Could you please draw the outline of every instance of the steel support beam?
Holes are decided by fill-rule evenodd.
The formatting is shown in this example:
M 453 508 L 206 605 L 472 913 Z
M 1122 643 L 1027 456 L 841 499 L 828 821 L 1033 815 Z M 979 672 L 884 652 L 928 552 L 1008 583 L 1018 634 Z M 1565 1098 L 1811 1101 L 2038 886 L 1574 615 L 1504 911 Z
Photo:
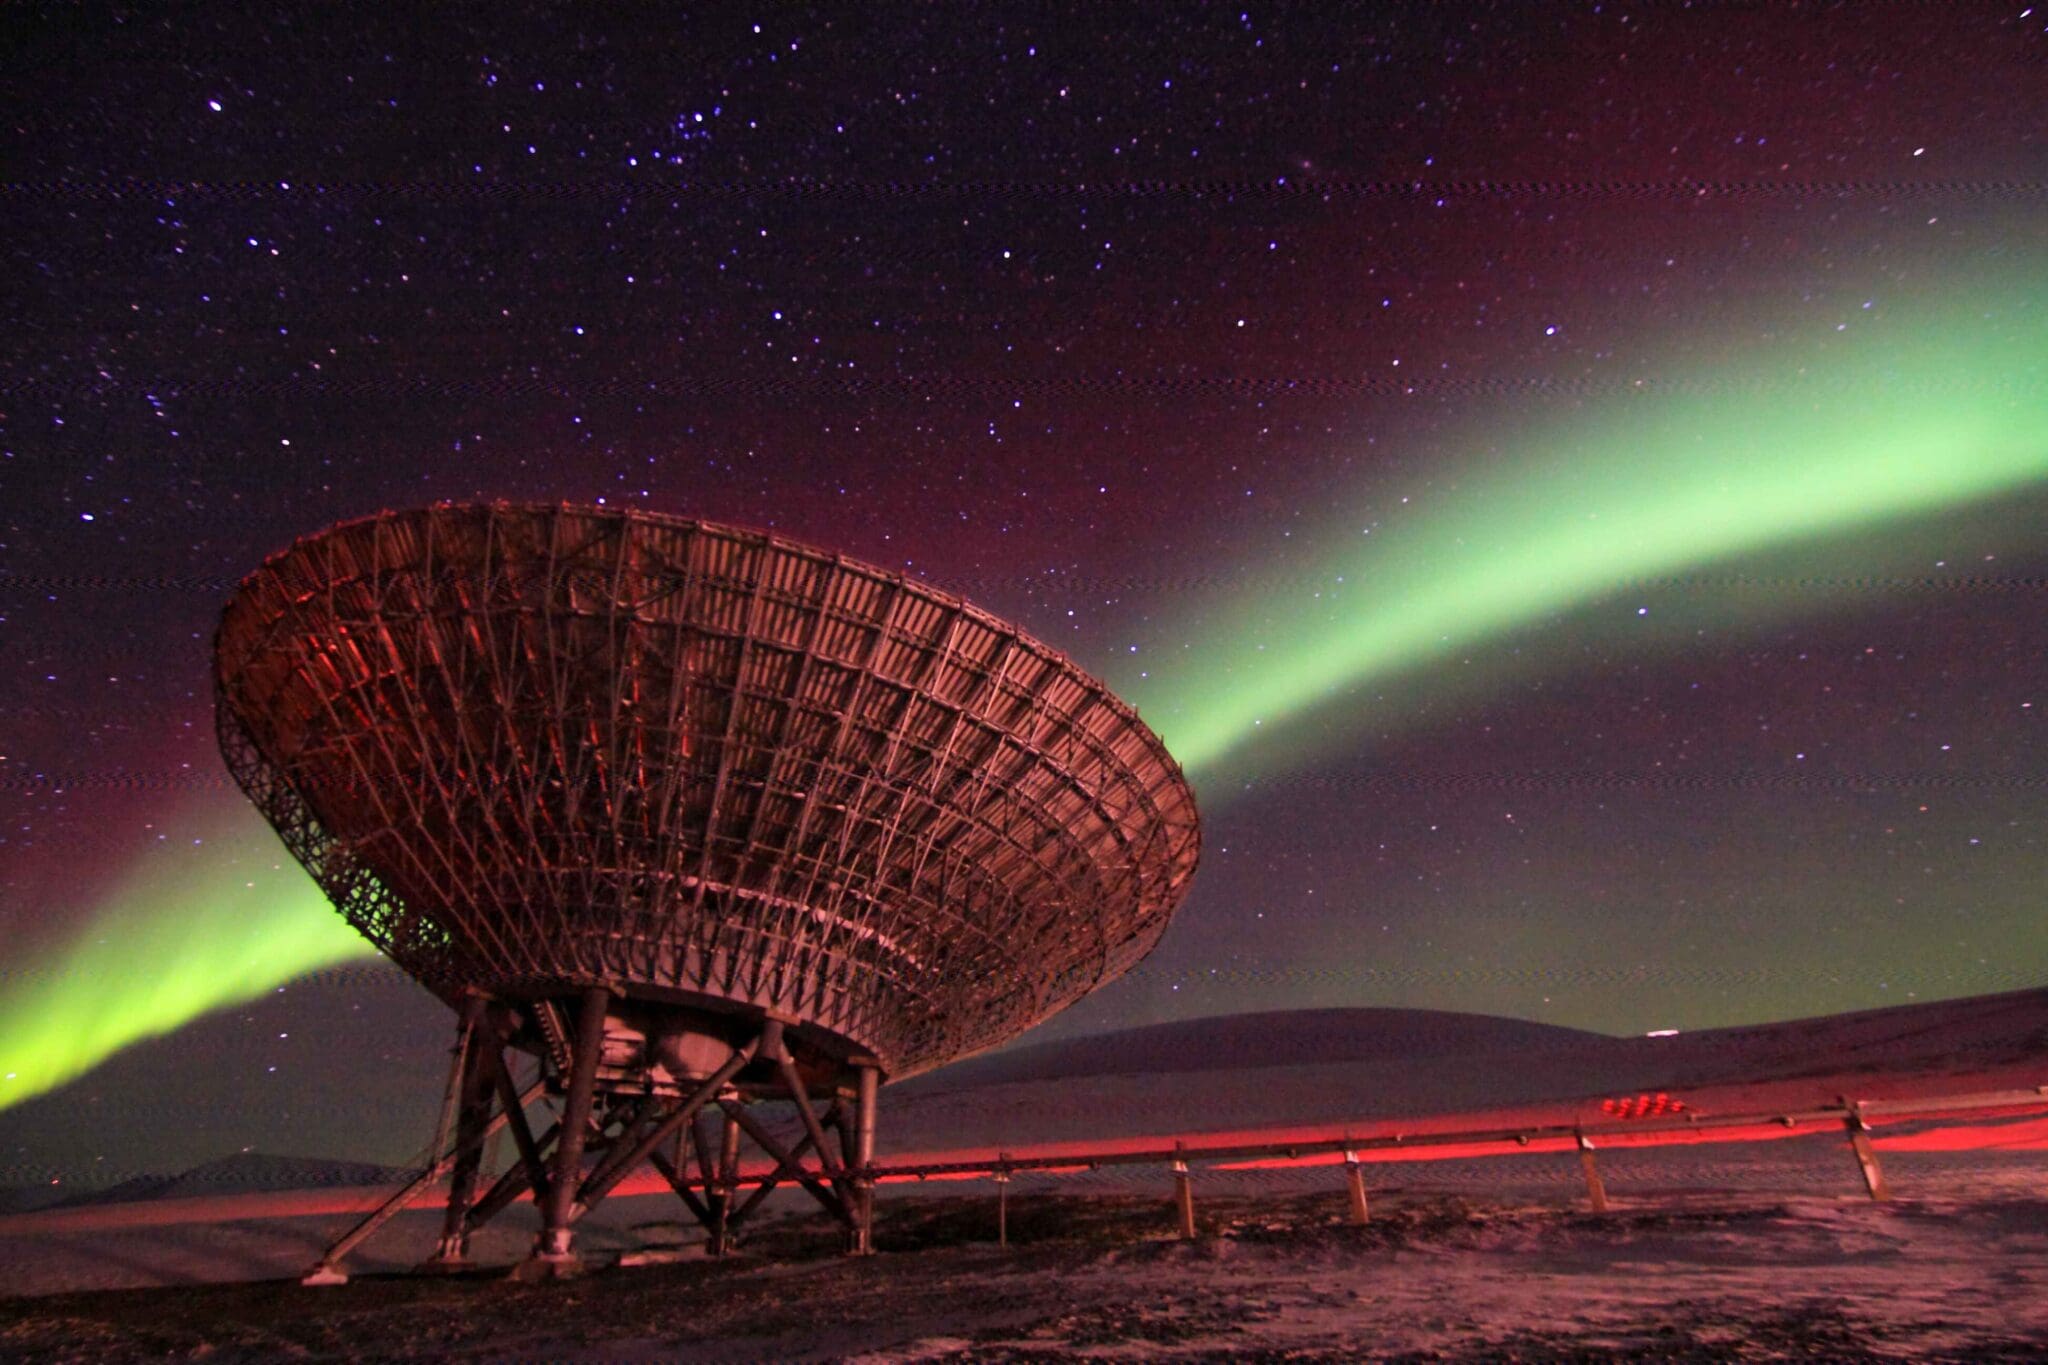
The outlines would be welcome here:
M 850 1251 L 856 1255 L 872 1254 L 873 1249 L 874 1181 L 873 1170 L 880 1072 L 873 1064 L 858 1067 L 855 1124 L 854 1176 L 852 1194 L 854 1233 Z
M 840 1169 L 850 1172 L 856 1168 L 857 1137 L 852 1108 L 849 1097 L 836 1097 L 827 1112 L 824 1124 L 835 1140 Z
M 674 1161 L 665 1154 L 658 1151 L 649 1158 L 699 1223 L 709 1231 L 712 1219 L 710 1207 L 690 1188 L 687 1177 Z
M 538 1170 L 523 1163 L 508 1168 L 486 1194 L 473 1205 L 466 1220 L 468 1229 L 472 1233 L 485 1224 L 530 1188 L 536 1189 L 536 1204 L 544 1204 L 551 1179 L 547 1174 L 545 1158 L 537 1156 Z M 560 1136 L 560 1123 L 548 1127 L 536 1143 L 537 1153 L 551 1153 Z
M 572 1216 L 581 1181 L 581 1167 L 592 1113 L 596 1076 L 603 1041 L 604 1023 L 611 997 L 605 986 L 592 986 L 582 994 L 564 1111 L 554 1154 L 550 1188 L 542 1204 L 543 1226 L 532 1257 L 526 1264 L 537 1275 L 572 1273 L 579 1268 L 572 1250 Z
M 566 1076 L 542 1063 L 543 1076 L 521 1092 L 504 1049 L 513 1016 L 479 998 L 465 1007 L 452 1079 L 456 1088 L 443 1112 L 442 1133 L 453 1123 L 453 1139 L 442 1158 L 329 1250 L 314 1272 L 313 1282 L 341 1282 L 337 1261 L 385 1221 L 454 1170 L 435 1266 L 465 1265 L 471 1235 L 531 1188 L 543 1223 L 530 1258 L 513 1271 L 521 1279 L 577 1273 L 573 1225 L 644 1162 L 652 1162 L 708 1233 L 711 1255 L 729 1253 L 739 1230 L 775 1190 L 794 1180 L 846 1229 L 849 1253 L 872 1252 L 874 1145 L 880 1073 L 873 1065 L 857 1065 L 852 1096 L 842 1092 L 822 1115 L 815 1107 L 777 1021 L 770 1021 L 672 1108 L 663 1111 L 657 1098 L 640 1099 L 612 1133 L 613 1119 L 627 1101 L 598 1093 L 604 1022 L 613 999 L 607 988 L 592 987 L 580 999 Z M 788 1145 L 751 1113 L 731 1087 L 750 1060 L 772 1061 L 804 1124 L 800 1140 Z M 504 1127 L 510 1127 L 519 1157 L 478 1197 L 484 1143 Z M 525 1110 L 551 1084 L 563 1095 L 561 1118 L 537 1139 Z M 747 1178 L 749 1197 L 738 1198 L 743 1134 L 776 1163 L 765 1176 Z M 703 1120 L 708 1111 L 722 1116 L 723 1139 L 714 1155 Z M 685 1168 L 694 1149 L 701 1187 Z M 1004 1202 L 998 1237 L 1007 1244 L 1007 1206 Z
M 496 1052 L 500 1041 L 486 1019 L 487 1001 L 474 993 L 463 1002 L 456 1045 L 459 1094 L 455 1117 L 455 1140 L 461 1152 L 454 1164 L 441 1234 L 435 1255 L 428 1263 L 429 1268 L 450 1269 L 468 1266 L 467 1213 L 476 1193 L 485 1144 L 475 1139 L 490 1120 L 495 1078 L 489 1055 Z
M 448 1151 L 328 1247 L 314 1267 L 301 1281 L 307 1284 L 338 1284 L 346 1282 L 347 1276 L 338 1267 L 345 1256 L 392 1217 L 419 1199 L 449 1171 L 462 1149 L 459 1143 L 456 1149 Z M 501 1111 L 473 1139 L 478 1147 L 507 1120 Z M 538 1082 L 520 1097 L 522 1106 L 537 1096 L 542 1088 Z
M 809 1144 L 817 1151 L 821 1172 L 829 1167 L 831 1153 L 823 1128 L 813 1108 L 808 1092 L 791 1054 L 778 1031 L 773 1058 L 806 1132 Z M 848 1183 L 844 1177 L 832 1178 L 832 1185 L 842 1204 L 850 1206 Z
M 779 1164 L 792 1165 L 794 1178 L 829 1212 L 850 1228 L 854 1222 L 853 1213 L 838 1196 L 836 1191 L 816 1176 L 803 1170 L 800 1164 L 795 1163 L 790 1152 L 757 1120 L 738 1102 L 721 1100 L 721 1106 L 731 1120 Z
M 502 1050 L 495 1047 L 490 1050 L 487 1059 L 491 1066 L 498 1098 L 530 1185 L 543 1196 L 549 1186 L 540 1143 L 536 1141 L 528 1122 L 510 1070 L 505 1063 Z M 476 1225 L 465 1218 L 471 1228 Z
M 701 1180 L 708 1193 L 717 1182 L 719 1170 L 718 1159 L 718 1149 L 711 1139 L 711 1135 L 704 1120 L 705 1114 L 701 1112 L 690 1123 L 691 1146 Z
M 807 1133 L 779 1160 L 776 1167 L 766 1179 L 762 1180 L 754 1191 L 729 1217 L 729 1227 L 736 1233 L 753 1211 L 785 1180 L 800 1171 L 802 1157 L 814 1144 Z
M 605 1138 L 597 1159 L 584 1176 L 570 1214 L 571 1223 L 577 1222 L 639 1162 L 632 1159 L 635 1148 L 648 1132 L 650 1123 L 658 1124 L 663 1116 L 661 1098 L 649 1095 L 641 1098 L 620 1121 L 616 1135 Z M 601 1133 L 608 1123 L 597 1125 L 597 1133 Z
M 738 1172 L 740 1141 L 740 1122 L 732 1109 L 721 1106 L 724 1119 L 717 1163 L 717 1181 L 715 1186 L 707 1186 L 707 1200 L 714 1218 L 710 1234 L 710 1253 L 715 1257 L 723 1257 L 732 1250 L 732 1239 L 728 1219 Z
M 697 1116 L 706 1104 L 714 1100 L 771 1035 L 765 1030 L 760 1044 L 738 1047 L 724 1063 L 680 1104 L 634 1142 L 626 1141 L 637 1125 L 630 1125 L 621 1136 L 619 1146 L 592 1174 L 580 1192 L 571 1213 L 571 1220 L 578 1219 L 601 1200 L 616 1184 Z M 779 1026 L 771 1023 L 768 1027 L 773 1030 L 779 1045 Z

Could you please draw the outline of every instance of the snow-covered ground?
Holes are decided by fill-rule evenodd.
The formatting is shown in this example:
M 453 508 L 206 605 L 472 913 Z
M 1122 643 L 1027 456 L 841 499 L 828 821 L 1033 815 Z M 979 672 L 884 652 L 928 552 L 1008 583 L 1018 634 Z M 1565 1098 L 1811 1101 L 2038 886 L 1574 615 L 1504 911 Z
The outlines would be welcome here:
M 503 1279 L 362 1278 L 336 1289 L 242 1284 L 0 1301 L 0 1355 L 60 1359 L 179 1356 L 426 1359 L 993 1360 L 1083 1356 L 1219 1360 L 1350 1357 L 1555 1359 L 1593 1354 L 1656 1359 L 2041 1359 L 2048 1338 L 2048 1162 L 2011 1156 L 1960 1179 L 1952 1157 L 1900 1172 L 1901 1182 L 1969 1191 L 1876 1204 L 1854 1194 L 1630 1192 L 1608 1215 L 1591 1215 L 1556 1197 L 1473 1196 L 1416 1183 L 1377 1190 L 1370 1224 L 1351 1226 L 1336 1192 L 1205 1197 L 1198 1240 L 1178 1241 L 1163 1196 L 1020 1194 L 1011 1206 L 1012 1247 L 997 1248 L 988 1197 L 898 1197 L 885 1209 L 876 1257 L 843 1259 L 819 1220 L 800 1216 L 768 1224 L 740 1257 L 612 1269 L 571 1285 L 519 1285 Z M 88 1252 L 151 1257 L 152 1273 L 240 1256 L 245 1274 L 302 1262 L 316 1237 L 270 1224 L 221 1227 Z M 676 1228 L 658 1216 L 637 1227 L 615 1221 L 593 1243 L 677 1244 Z M 424 1252 L 429 1221 L 417 1218 L 372 1261 L 387 1266 Z

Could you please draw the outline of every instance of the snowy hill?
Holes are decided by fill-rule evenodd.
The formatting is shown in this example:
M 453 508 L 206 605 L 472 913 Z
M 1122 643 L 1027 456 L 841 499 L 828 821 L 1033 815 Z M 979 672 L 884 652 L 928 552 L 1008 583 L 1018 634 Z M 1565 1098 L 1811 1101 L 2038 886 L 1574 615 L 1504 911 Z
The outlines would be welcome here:
M 963 1062 L 905 1084 L 897 1093 L 1099 1075 L 1212 1071 L 1322 1063 L 1389 1060 L 1584 1049 L 1614 1041 L 1604 1035 L 1520 1020 L 1440 1011 L 1356 1008 L 1258 1012 L 1181 1021 L 1012 1049 Z
M 1724 1107 L 1738 1090 L 1771 1095 L 1770 1103 L 1829 1103 L 1846 1090 L 1874 1099 L 1909 1079 L 1924 1094 L 1945 1076 L 1964 1077 L 2038 1060 L 2048 1072 L 2048 989 L 1681 1035 L 1621 1038 L 1508 1019 L 1412 1010 L 1324 1010 L 1220 1016 L 1019 1048 L 948 1067 L 887 1090 L 880 1144 L 885 1151 L 994 1146 L 1152 1134 L 1179 1134 L 1506 1109 L 1657 1091 L 1720 1087 Z
M 125 1203 L 143 1200 L 180 1199 L 217 1195 L 328 1188 L 348 1188 L 388 1184 L 410 1177 L 411 1172 L 368 1163 L 321 1158 L 252 1153 L 238 1153 L 167 1176 L 138 1176 L 107 1188 L 55 1201 L 64 1206 Z

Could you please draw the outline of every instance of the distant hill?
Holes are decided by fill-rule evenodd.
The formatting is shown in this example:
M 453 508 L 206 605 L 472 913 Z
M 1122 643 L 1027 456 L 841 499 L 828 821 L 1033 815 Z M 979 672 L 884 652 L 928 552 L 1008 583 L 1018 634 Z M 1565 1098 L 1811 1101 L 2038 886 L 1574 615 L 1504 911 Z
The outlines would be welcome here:
M 1799 1076 L 1846 1070 L 1889 1071 L 1956 1071 L 2033 1058 L 2048 1060 L 2048 988 L 1915 1004 L 1751 1026 L 1697 1031 L 1669 1040 L 1647 1040 L 1647 1047 L 1668 1047 L 1676 1079 L 1690 1082 Z M 1645 1045 L 1646 1040 L 1627 1040 L 1633 1045 Z
M 28 1212 L 55 1204 L 63 1197 L 63 1189 L 48 1184 L 0 1186 L 0 1216 Z
M 394 1183 L 412 1176 L 411 1171 L 368 1163 L 257 1153 L 237 1153 L 170 1176 L 139 1176 L 99 1190 L 71 1195 L 51 1202 L 60 1207 L 304 1189 L 369 1186 Z
M 904 1094 L 1086 1076 L 1179 1073 L 1364 1061 L 1391 1061 L 1596 1048 L 1619 1041 L 1606 1035 L 1522 1020 L 1441 1011 L 1370 1008 L 1333 1008 L 1249 1013 L 1181 1021 L 1022 1047 L 964 1062 L 906 1083 L 894 1093 Z
M 1600 1100 L 1645 1091 L 1776 1084 L 1779 1095 L 1823 1104 L 1848 1091 L 1874 1096 L 1902 1076 L 1966 1076 L 2000 1066 L 2048 1075 L 2048 990 L 2035 990 L 1664 1037 L 1617 1037 L 1517 1020 L 1423 1010 L 1357 1009 L 1286 1011 L 1204 1018 L 1022 1047 L 970 1060 L 888 1088 L 879 1140 L 883 1151 L 1010 1145 L 1497 1110 L 1520 1105 Z

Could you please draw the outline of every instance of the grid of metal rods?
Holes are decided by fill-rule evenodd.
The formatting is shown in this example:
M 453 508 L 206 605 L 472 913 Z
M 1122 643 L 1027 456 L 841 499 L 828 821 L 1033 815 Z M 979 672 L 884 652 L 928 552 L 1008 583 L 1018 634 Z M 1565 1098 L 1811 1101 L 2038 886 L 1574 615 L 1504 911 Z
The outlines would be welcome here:
M 587 982 L 650 998 L 710 998 L 812 1024 L 867 1048 L 896 1079 L 1003 1041 L 1127 970 L 1152 948 L 1185 893 L 1199 854 L 1196 805 L 1177 765 L 1132 710 L 1061 654 L 970 604 L 888 571 L 760 532 L 603 507 L 489 504 L 382 513 L 303 539 L 246 579 L 226 609 L 216 639 L 217 725 L 232 774 L 347 918 L 402 967 L 453 1004 L 465 989 L 536 998 Z

